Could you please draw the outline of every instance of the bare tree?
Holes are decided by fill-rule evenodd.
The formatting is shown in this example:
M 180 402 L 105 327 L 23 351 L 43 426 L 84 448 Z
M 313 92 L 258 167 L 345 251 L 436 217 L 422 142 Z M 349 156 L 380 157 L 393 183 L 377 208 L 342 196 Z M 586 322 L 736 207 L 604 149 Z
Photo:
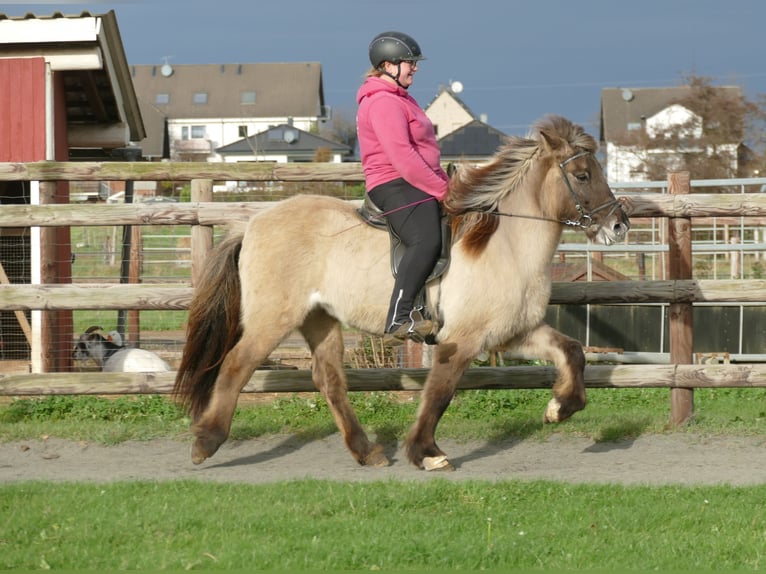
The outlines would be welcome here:
M 347 145 L 353 150 L 356 146 L 356 139 L 357 141 L 355 118 L 350 119 L 340 110 L 334 109 L 332 120 L 330 125 L 322 128 L 322 137 Z
M 659 130 L 638 130 L 625 135 L 623 144 L 632 146 L 642 162 L 648 180 L 663 180 L 669 171 L 680 170 L 689 171 L 693 179 L 718 179 L 751 176 L 764 165 L 763 149 L 764 145 L 763 125 L 766 114 L 763 101 L 760 105 L 749 100 L 739 90 L 714 86 L 709 78 L 691 75 L 684 78 L 684 84 L 689 87 L 687 94 L 671 104 L 679 105 L 695 114 L 685 122 L 670 124 Z

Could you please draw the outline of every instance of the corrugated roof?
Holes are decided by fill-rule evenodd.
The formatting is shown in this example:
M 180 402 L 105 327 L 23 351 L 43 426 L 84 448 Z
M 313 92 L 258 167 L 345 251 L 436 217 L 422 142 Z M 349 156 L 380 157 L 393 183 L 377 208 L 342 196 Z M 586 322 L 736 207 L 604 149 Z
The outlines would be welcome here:
M 324 99 L 320 64 L 316 62 L 294 63 L 258 63 L 236 64 L 171 65 L 172 75 L 165 76 L 161 65 L 136 65 L 131 67 L 133 83 L 141 105 L 154 107 L 170 118 L 223 118 L 316 117 L 321 116 Z M 194 103 L 194 93 L 207 93 L 207 104 Z M 255 93 L 255 103 L 243 103 L 244 92 Z M 168 103 L 157 102 L 157 94 L 167 94 Z
M 601 91 L 601 141 L 613 141 L 617 140 L 626 133 L 631 125 L 641 125 L 642 121 L 653 116 L 664 109 L 675 103 L 679 103 L 690 95 L 691 86 L 680 86 L 668 88 L 606 88 Z M 741 97 L 741 89 L 736 86 L 715 87 L 728 97 L 735 98 Z
M 328 148 L 335 152 L 346 154 L 352 150 L 347 145 L 324 138 L 286 124 L 282 124 L 259 133 L 216 149 L 217 153 L 234 155 L 239 154 L 251 155 L 255 153 L 267 153 L 271 154 L 278 153 L 292 154 L 299 153 L 312 153 L 321 148 Z M 285 137 L 286 132 L 292 132 L 291 137 Z
M 102 69 L 66 70 L 58 72 L 63 76 L 69 124 L 86 125 L 90 124 L 101 125 L 127 123 L 132 141 L 142 140 L 146 136 L 139 107 L 129 74 L 124 50 L 115 13 L 113 9 L 104 14 L 95 14 L 85 11 L 75 15 L 66 15 L 56 12 L 48 16 L 41 16 L 29 13 L 21 17 L 0 14 L 0 58 L 4 52 L 15 57 L 39 53 L 54 54 L 60 49 L 86 49 L 96 47 L 101 49 L 104 60 Z M 89 25 L 88 19 L 98 20 L 100 25 Z

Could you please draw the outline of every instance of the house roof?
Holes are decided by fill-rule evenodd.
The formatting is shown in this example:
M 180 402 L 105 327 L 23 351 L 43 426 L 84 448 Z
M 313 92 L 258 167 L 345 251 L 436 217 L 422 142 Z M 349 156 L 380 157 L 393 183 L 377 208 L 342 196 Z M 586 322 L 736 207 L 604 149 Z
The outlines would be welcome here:
M 19 18 L 0 14 L 0 57 L 45 57 L 51 64 L 51 68 L 63 77 L 67 119 L 69 126 L 77 126 L 80 133 L 80 141 L 87 143 L 90 133 L 95 142 L 100 141 L 105 126 L 123 126 L 127 140 L 138 141 L 145 137 L 144 125 L 135 92 L 130 77 L 126 57 L 114 10 L 103 14 L 81 13 L 77 15 L 64 15 L 58 11 L 49 16 L 37 16 L 30 13 Z
M 269 63 L 182 65 L 131 65 L 132 80 L 142 106 L 151 106 L 170 118 L 231 118 L 318 117 L 322 115 L 324 104 L 321 65 L 315 61 L 294 63 Z M 207 93 L 207 103 L 194 103 L 195 93 Z M 156 98 L 161 94 L 167 97 L 167 101 Z
M 216 152 L 222 155 L 258 155 L 267 154 L 302 155 L 313 154 L 318 148 L 327 148 L 334 152 L 342 154 L 347 154 L 351 152 L 351 148 L 347 145 L 324 138 L 297 128 L 288 124 L 281 124 L 259 133 L 218 148 Z
M 478 120 L 474 120 L 446 136 L 438 141 L 443 158 L 459 159 L 464 158 L 487 158 L 493 155 L 504 142 L 507 136 L 502 132 Z
M 603 88 L 601 94 L 601 141 L 614 141 L 618 139 L 635 126 L 640 126 L 645 119 L 651 117 L 671 105 L 680 102 L 690 95 L 691 86 L 678 86 L 667 88 Z M 722 86 L 715 88 L 721 90 L 723 94 L 733 98 L 741 98 L 741 89 L 736 86 Z
M 426 110 L 433 105 L 440 99 L 446 95 L 463 109 L 466 113 L 472 117 L 476 117 L 474 113 L 471 110 L 453 90 L 448 86 L 440 85 L 436 95 L 434 97 L 424 109 Z
M 565 263 L 552 263 L 551 268 L 551 280 L 556 282 L 597 281 L 622 281 L 629 280 L 629 277 L 595 259 L 591 259 L 590 262 Z M 588 265 L 590 265 L 590 280 L 588 277 Z

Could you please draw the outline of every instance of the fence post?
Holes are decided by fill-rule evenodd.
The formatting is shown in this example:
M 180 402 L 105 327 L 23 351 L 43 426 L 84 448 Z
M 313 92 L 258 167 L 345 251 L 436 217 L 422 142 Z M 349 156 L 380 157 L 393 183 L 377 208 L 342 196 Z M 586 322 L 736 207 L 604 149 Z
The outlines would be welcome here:
M 192 286 L 196 286 L 208 255 L 213 246 L 213 226 L 195 225 L 191 229 L 191 260 Z M 212 189 L 212 180 L 206 179 L 191 179 L 191 202 L 212 202 L 213 198 Z
M 674 280 L 692 279 L 691 219 L 687 217 L 669 217 L 668 222 L 668 238 L 669 248 L 668 263 L 669 279 Z M 693 356 L 693 336 L 692 303 L 682 302 L 674 302 L 669 304 L 669 332 L 670 360 L 671 364 L 691 364 Z M 694 396 L 692 388 L 671 388 L 671 424 L 678 425 L 688 420 L 694 414 Z M 677 172 L 668 174 L 668 189 L 670 194 L 690 194 L 690 172 Z

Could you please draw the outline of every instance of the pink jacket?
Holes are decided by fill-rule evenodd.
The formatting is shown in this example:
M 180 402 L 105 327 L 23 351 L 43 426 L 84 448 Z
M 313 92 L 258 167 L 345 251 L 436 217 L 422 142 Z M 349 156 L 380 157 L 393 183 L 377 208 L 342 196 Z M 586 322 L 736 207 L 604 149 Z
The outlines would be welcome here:
M 448 177 L 440 165 L 440 153 L 432 124 L 414 98 L 404 89 L 379 77 L 368 77 L 357 92 L 358 111 L 357 116 L 357 132 L 362 164 L 368 190 L 398 178 L 402 178 L 415 187 L 441 200 L 447 193 Z

